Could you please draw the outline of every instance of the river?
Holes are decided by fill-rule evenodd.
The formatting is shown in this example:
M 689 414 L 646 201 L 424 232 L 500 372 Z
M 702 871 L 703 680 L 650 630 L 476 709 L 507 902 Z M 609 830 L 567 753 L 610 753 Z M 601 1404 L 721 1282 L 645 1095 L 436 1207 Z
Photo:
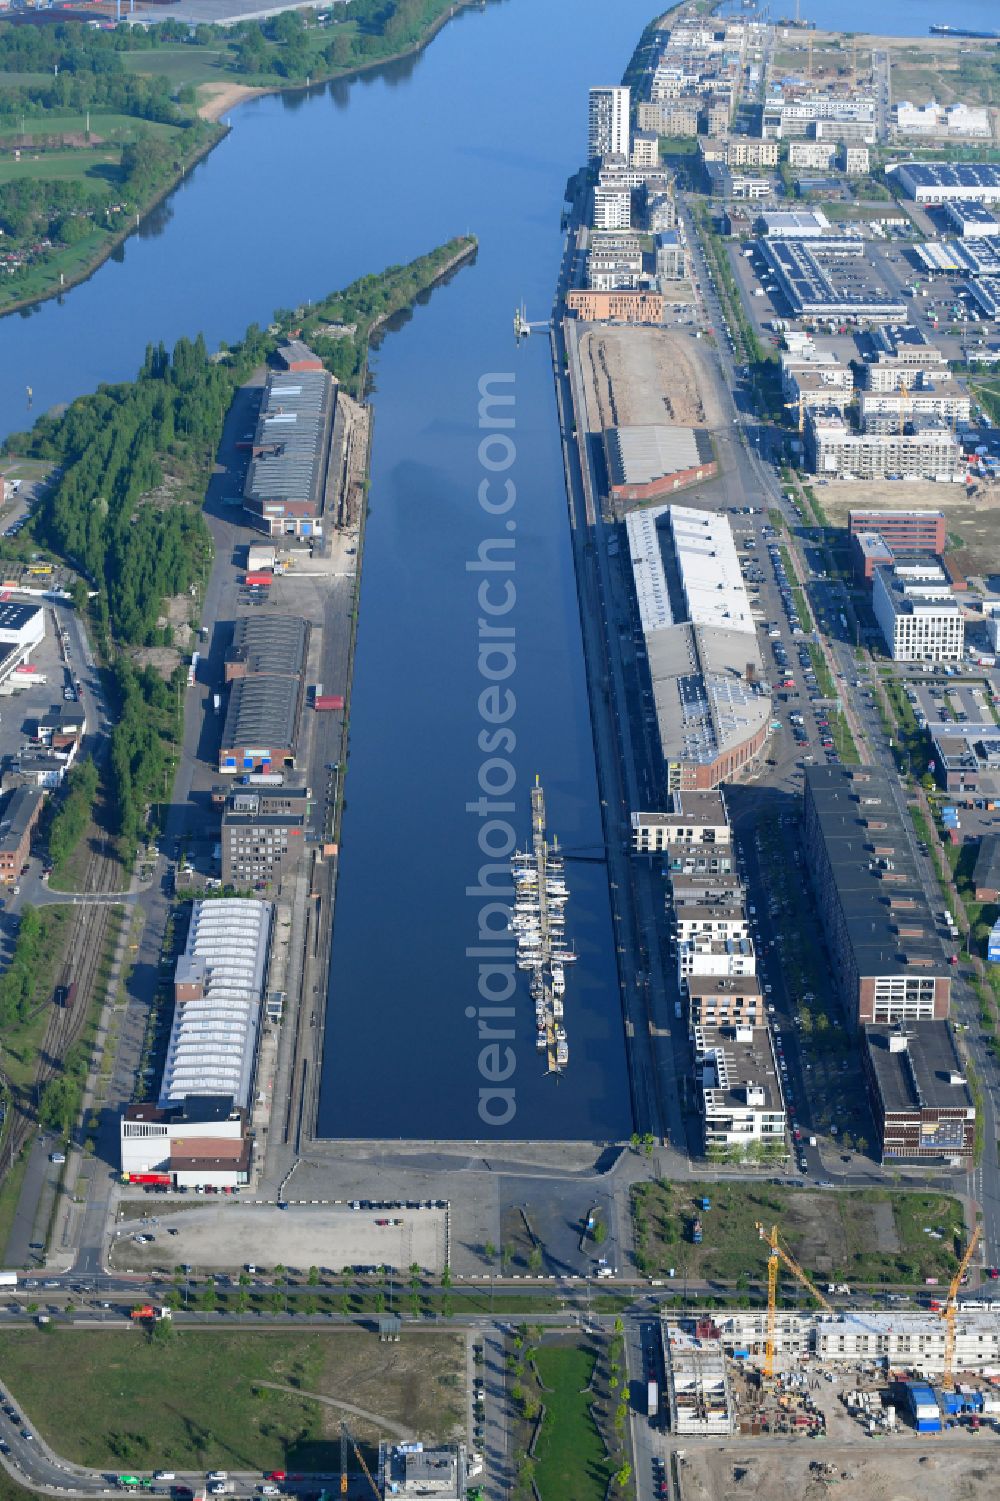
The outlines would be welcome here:
M 569 1070 L 559 1080 L 544 1077 L 527 988 L 518 984 L 513 1041 L 490 1036 L 509 1024 L 480 1015 L 476 945 L 484 900 L 465 895 L 478 882 L 482 817 L 465 809 L 478 798 L 484 761 L 476 588 L 482 579 L 464 566 L 489 536 L 516 540 L 513 673 L 513 811 L 507 818 L 521 844 L 529 839 L 529 787 L 538 772 L 547 793 L 551 828 L 572 855 L 599 853 L 601 832 L 548 343 L 542 334 L 515 348 L 511 316 L 523 297 L 530 318 L 547 316 L 561 248 L 560 215 L 565 180 L 585 156 L 588 85 L 618 81 L 650 12 L 645 0 L 496 0 L 458 15 L 420 56 L 348 83 L 251 101 L 233 112 L 231 133 L 96 276 L 64 297 L 0 321 L 0 422 L 7 433 L 30 422 L 24 388 L 34 389 L 34 412 L 136 371 L 147 342 L 203 331 L 210 345 L 385 264 L 404 261 L 466 229 L 481 239 L 477 261 L 436 292 L 374 355 L 375 442 L 319 1127 L 323 1135 L 437 1138 L 618 1138 L 632 1129 L 605 868 L 570 858 L 568 932 L 581 956 L 568 975 Z M 509 470 L 518 500 L 504 521 L 489 518 L 476 499 L 485 470 L 477 415 L 480 379 L 513 374 L 513 427 L 492 436 L 517 453 Z M 480 1113 L 483 1089 L 514 1090 L 500 1107 L 506 1123 L 488 1126 Z

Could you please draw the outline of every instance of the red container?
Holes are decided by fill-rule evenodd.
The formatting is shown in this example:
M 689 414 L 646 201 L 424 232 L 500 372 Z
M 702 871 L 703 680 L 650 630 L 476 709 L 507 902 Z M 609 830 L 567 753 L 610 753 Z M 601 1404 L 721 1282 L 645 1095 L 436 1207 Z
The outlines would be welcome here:
M 270 573 L 265 573 L 257 572 L 255 573 L 247 573 L 245 577 L 245 585 L 249 587 L 270 587 L 273 577 Z
M 339 695 L 318 695 L 314 701 L 314 706 L 317 711 L 338 710 L 343 710 L 345 703 L 344 697 Z

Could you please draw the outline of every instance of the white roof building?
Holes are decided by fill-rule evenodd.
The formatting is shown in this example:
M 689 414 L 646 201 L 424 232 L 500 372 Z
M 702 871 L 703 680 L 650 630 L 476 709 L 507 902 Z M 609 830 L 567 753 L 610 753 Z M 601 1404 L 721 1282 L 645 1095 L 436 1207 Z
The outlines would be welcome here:
M 195 901 L 185 949 L 175 969 L 175 1010 L 159 1099 L 161 1109 L 182 1103 L 190 1095 L 231 1096 L 237 1106 L 248 1107 L 252 1083 L 263 994 L 265 987 L 273 911 L 271 904 L 247 899 Z

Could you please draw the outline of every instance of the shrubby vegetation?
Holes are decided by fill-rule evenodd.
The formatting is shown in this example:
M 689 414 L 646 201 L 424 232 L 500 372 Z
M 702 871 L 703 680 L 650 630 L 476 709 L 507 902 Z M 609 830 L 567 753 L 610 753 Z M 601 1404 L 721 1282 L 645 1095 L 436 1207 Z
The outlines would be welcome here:
M 112 815 L 126 855 L 133 851 L 150 806 L 168 795 L 185 678 L 183 666 L 167 682 L 152 666 L 136 667 L 129 649 L 173 644 L 172 628 L 160 624 L 166 598 L 197 590 L 210 568 L 213 544 L 200 507 L 234 391 L 292 330 L 312 340 L 318 328 L 335 321 L 355 325 L 354 335 L 342 338 L 315 336 L 315 347 L 348 390 L 361 391 L 369 336 L 374 320 L 400 312 L 431 285 L 443 266 L 475 241 L 459 238 L 404 266 L 392 266 L 379 276 L 366 276 L 308 311 L 280 311 L 269 333 L 252 325 L 241 342 L 212 358 L 202 338 L 179 340 L 172 351 L 150 345 L 135 381 L 102 387 L 58 413 L 42 415 L 31 431 L 8 438 L 3 452 L 53 461 L 60 470 L 34 514 L 33 534 L 87 578 L 96 592 L 91 608 L 102 654 L 112 668 L 118 716 L 111 749 Z M 57 848 L 68 849 L 75 824 L 75 786 L 61 815 L 70 821 L 54 835 Z
M 26 1019 L 34 995 L 35 973 L 43 955 L 44 929 L 38 912 L 29 905 L 22 909 L 17 938 L 9 966 L 0 977 L 0 1027 L 5 1028 Z
M 79 762 L 72 768 L 67 778 L 64 794 L 50 821 L 48 831 L 48 852 L 56 871 L 76 848 L 88 824 L 98 787 L 98 774 L 96 766 L 92 760 L 87 759 Z

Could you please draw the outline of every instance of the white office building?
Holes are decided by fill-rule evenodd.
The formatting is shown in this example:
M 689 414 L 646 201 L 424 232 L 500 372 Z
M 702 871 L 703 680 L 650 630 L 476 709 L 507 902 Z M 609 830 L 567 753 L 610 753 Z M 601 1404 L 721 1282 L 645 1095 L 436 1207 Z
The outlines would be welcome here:
M 588 159 L 593 162 L 609 154 L 619 155 L 627 159 L 630 155 L 629 117 L 630 113 L 630 91 L 628 87 L 594 87 L 590 89 L 589 103 Z
M 873 609 L 890 656 L 897 661 L 957 662 L 961 660 L 964 647 L 964 619 L 951 591 L 946 574 L 932 558 L 911 563 L 899 561 L 891 567 L 881 566 L 875 569 L 873 579 Z

